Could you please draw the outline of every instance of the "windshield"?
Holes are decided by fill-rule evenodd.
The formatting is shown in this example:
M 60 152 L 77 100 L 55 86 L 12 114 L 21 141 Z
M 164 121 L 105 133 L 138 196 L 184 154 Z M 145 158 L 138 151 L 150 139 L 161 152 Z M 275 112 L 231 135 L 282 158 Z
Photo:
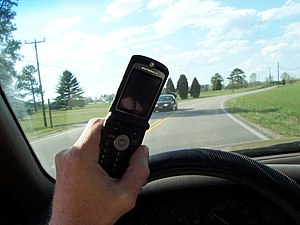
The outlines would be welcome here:
M 262 1 L 246 1 L 210 0 L 206 1 L 188 0 L 144 1 L 140 0 L 88 1 L 31 1 L 1 0 L 0 75 L 1 87 L 15 115 L 36 155 L 50 175 L 55 176 L 54 156 L 60 150 L 71 146 L 79 136 L 88 120 L 95 117 L 105 117 L 114 98 L 128 63 L 132 55 L 145 55 L 165 64 L 171 72 L 161 94 L 172 94 L 176 99 L 176 103 L 164 104 L 156 107 L 149 122 L 150 126 L 146 133 L 143 143 L 149 146 L 151 154 L 177 149 L 201 147 L 232 150 L 234 145 L 267 141 L 271 146 L 273 141 L 283 139 L 287 142 L 300 139 L 300 2 L 296 0 Z M 163 96 L 158 101 L 168 101 L 172 96 Z
M 158 101 L 172 101 L 172 97 L 170 96 L 165 96 L 163 95 L 159 97 Z

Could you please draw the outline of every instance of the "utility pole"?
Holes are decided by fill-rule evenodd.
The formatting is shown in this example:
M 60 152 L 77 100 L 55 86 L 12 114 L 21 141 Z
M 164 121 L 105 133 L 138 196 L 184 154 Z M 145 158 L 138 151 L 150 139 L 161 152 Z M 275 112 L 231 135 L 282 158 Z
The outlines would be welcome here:
M 270 85 L 272 82 L 272 77 L 271 72 L 271 68 L 269 66 L 269 79 Z
M 278 88 L 279 86 L 279 72 L 280 74 L 279 69 L 279 62 L 277 62 L 277 66 L 278 80 Z
M 42 103 L 43 117 L 44 121 L 44 125 L 45 129 L 47 127 L 47 123 L 45 109 L 43 94 L 42 84 L 41 79 L 39 65 L 38 54 L 37 47 L 37 43 L 45 42 L 45 38 L 44 37 L 43 41 L 36 41 L 35 38 L 33 42 L 26 42 L 25 40 L 25 44 L 34 44 L 35 48 L 36 55 L 37 67 L 39 82 L 39 86 L 41 97 Z

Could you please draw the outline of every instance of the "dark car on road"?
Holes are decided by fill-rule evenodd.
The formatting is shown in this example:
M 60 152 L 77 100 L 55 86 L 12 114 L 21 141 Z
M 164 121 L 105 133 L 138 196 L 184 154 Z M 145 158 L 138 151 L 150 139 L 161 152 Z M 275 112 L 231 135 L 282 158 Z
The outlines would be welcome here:
M 178 106 L 176 100 L 176 99 L 173 95 L 169 94 L 163 94 L 165 95 L 160 95 L 160 96 L 155 106 L 155 111 L 166 111 L 177 110 Z

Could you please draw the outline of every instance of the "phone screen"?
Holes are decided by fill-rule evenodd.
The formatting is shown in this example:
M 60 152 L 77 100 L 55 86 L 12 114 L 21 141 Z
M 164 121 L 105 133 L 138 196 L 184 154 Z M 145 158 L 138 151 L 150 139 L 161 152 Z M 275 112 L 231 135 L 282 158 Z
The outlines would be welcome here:
M 136 115 L 143 118 L 147 117 L 161 84 L 162 79 L 153 75 L 145 73 L 139 70 L 134 68 L 131 72 L 129 79 L 128 79 L 119 102 L 118 101 L 117 109 L 132 114 Z

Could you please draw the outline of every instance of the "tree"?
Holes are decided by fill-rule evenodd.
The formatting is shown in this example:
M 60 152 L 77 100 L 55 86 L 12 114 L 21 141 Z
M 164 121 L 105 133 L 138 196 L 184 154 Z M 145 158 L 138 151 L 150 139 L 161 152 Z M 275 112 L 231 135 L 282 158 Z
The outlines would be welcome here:
M 14 68 L 16 61 L 20 59 L 19 50 L 21 47 L 21 42 L 14 40 L 13 35 L 12 37 L 12 32 L 16 30 L 16 26 L 12 22 L 16 14 L 12 9 L 13 6 L 17 6 L 17 2 L 10 0 L 2 0 L 0 11 L 0 81 L 1 87 L 5 90 L 3 91 L 8 91 L 12 89 L 11 85 L 12 86 L 14 79 L 17 75 L 17 74 Z
M 250 83 L 256 83 L 257 79 L 257 74 L 255 73 L 251 73 L 250 76 Z
M 168 94 L 172 94 L 176 99 L 177 97 L 177 95 L 175 87 L 171 78 L 168 78 L 166 86 L 166 89 L 164 93 Z
M 224 81 L 223 77 L 218 73 L 216 73 L 211 79 L 211 80 L 213 91 L 218 90 L 222 90 L 222 86 L 223 86 L 222 82 Z
M 61 107 L 68 109 L 72 109 L 73 106 L 83 106 L 82 103 L 83 105 L 82 95 L 84 92 L 80 86 L 79 87 L 79 83 L 76 78 L 70 71 L 66 70 L 65 70 L 61 76 L 60 76 L 58 84 L 56 87 L 56 91 L 59 95 L 59 96 L 55 98 L 55 103 L 59 105 Z
M 175 87 L 171 78 L 168 78 L 166 86 L 168 94 L 169 93 L 171 93 L 176 92 Z
M 191 85 L 190 92 L 191 96 L 194 98 L 198 98 L 200 95 L 201 87 L 197 79 L 196 78 L 195 76 L 194 78 Z
M 238 68 L 235 68 L 231 73 L 227 79 L 231 80 L 230 81 L 230 85 L 232 89 L 233 93 L 234 92 L 234 88 L 240 88 L 244 86 L 245 83 L 246 85 L 246 74 L 245 76 L 244 71 Z
M 183 74 L 182 74 L 177 82 L 177 89 L 179 96 L 183 99 L 187 99 L 188 95 L 188 82 L 186 76 Z
M 296 77 L 291 76 L 289 73 L 285 72 L 284 71 L 281 75 L 282 80 L 284 80 L 286 84 L 287 83 L 292 83 L 296 82 L 297 78 L 296 80 Z
M 211 90 L 211 86 L 208 84 L 203 84 L 205 85 L 201 85 L 201 91 L 203 92 L 207 92 Z
M 40 92 L 38 85 L 38 83 L 33 75 L 36 71 L 35 67 L 32 65 L 28 65 L 24 67 L 23 68 L 21 74 L 17 76 L 17 81 L 16 85 L 18 89 L 18 90 L 25 91 L 24 95 L 22 96 L 24 97 L 28 95 L 32 95 L 32 98 L 34 106 L 35 112 L 37 112 L 37 108 L 36 104 L 35 95 L 36 94 Z

